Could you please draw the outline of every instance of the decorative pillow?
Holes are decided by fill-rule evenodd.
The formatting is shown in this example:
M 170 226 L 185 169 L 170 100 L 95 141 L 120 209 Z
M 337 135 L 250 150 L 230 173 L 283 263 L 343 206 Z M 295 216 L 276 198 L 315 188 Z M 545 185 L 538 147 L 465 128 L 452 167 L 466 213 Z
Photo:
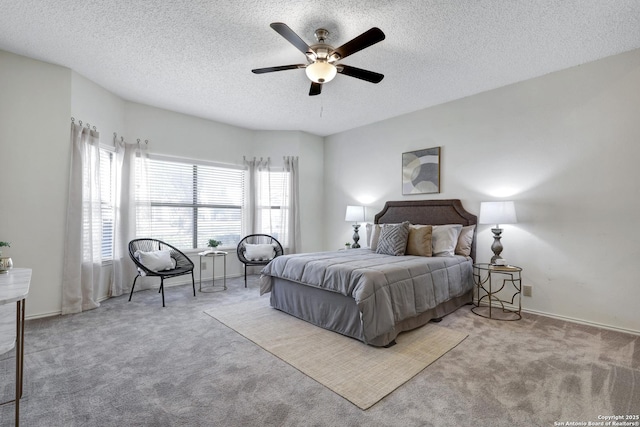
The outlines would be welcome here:
M 462 227 L 459 235 L 457 244 L 455 250 L 456 255 L 470 256 L 471 252 L 472 245 L 475 227 L 474 225 Z
M 407 245 L 407 240 L 409 232 L 409 222 L 407 221 L 401 224 L 391 225 L 387 224 L 382 228 L 377 246 L 376 253 L 397 256 L 404 255 Z
M 154 271 L 170 270 L 176 267 L 176 261 L 170 256 L 171 250 L 160 250 L 151 252 L 137 251 L 136 253 L 137 259 L 148 269 Z
M 410 225 L 405 255 L 413 255 L 431 257 L 432 255 L 432 226 L 428 225 Z
M 373 230 L 375 227 L 375 225 L 370 223 L 366 223 L 365 226 L 367 237 L 366 236 L 367 247 L 371 247 L 371 242 L 372 238 Z
M 378 246 L 379 238 L 382 227 L 382 225 L 378 224 L 374 224 L 372 227 L 372 233 L 371 240 L 369 246 L 370 247 L 372 251 L 376 251 Z
M 463 226 L 459 224 L 450 224 L 446 225 L 433 226 L 432 233 L 432 256 L 454 256 L 459 234 Z
M 245 258 L 251 261 L 269 261 L 275 257 L 275 247 L 271 244 L 245 244 Z
M 400 225 L 398 224 L 375 224 L 373 225 L 372 226 L 372 235 L 370 244 L 370 248 L 372 251 L 376 251 L 379 241 L 381 230 L 386 227 L 389 226 Z

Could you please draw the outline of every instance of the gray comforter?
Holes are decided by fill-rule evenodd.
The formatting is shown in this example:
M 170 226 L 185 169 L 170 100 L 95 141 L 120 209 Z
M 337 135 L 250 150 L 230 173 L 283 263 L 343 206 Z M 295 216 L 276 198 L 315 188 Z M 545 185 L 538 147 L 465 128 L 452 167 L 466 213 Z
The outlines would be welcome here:
M 277 277 L 353 297 L 360 311 L 366 342 L 391 331 L 396 323 L 418 315 L 452 298 L 461 296 L 473 288 L 472 259 L 464 256 L 446 257 L 394 256 L 377 254 L 368 249 L 352 249 L 342 251 L 300 254 L 280 256 L 271 261 L 262 271 L 260 292 L 263 294 L 271 291 L 271 277 Z

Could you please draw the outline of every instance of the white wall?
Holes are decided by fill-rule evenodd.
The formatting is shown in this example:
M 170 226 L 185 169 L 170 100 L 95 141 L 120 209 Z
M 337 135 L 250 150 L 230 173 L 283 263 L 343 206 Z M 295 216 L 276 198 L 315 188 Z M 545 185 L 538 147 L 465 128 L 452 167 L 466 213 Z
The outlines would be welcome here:
M 522 299 L 525 309 L 632 331 L 640 332 L 640 318 L 637 307 L 640 296 L 638 260 L 640 256 L 640 233 L 635 227 L 640 206 L 640 127 L 637 120 L 640 107 L 640 49 L 627 53 L 328 137 L 325 144 L 326 248 L 337 248 L 351 237 L 351 226 L 344 222 L 344 206 L 369 197 L 375 212 L 388 200 L 443 198 L 460 198 L 467 210 L 477 214 L 480 202 L 503 198 L 515 200 L 519 224 L 504 226 L 502 255 L 511 263 L 523 267 L 524 284 L 533 285 L 533 296 Z M 401 196 L 401 153 L 441 145 L 441 193 L 435 195 Z M 488 226 L 480 225 L 478 239 L 478 261 L 485 262 L 490 258 L 491 233 Z
M 11 256 L 15 267 L 28 267 L 33 269 L 30 292 L 26 305 L 27 316 L 35 313 L 49 314 L 61 311 L 61 284 L 70 153 L 69 146 L 71 103 L 71 72 L 67 69 L 9 53 L 0 50 L 0 181 L 2 188 L 2 196 L 0 200 L 0 240 L 11 242 L 11 247 L 3 251 L 3 255 Z
M 303 251 L 338 248 L 351 238 L 352 228 L 344 220 L 345 206 L 365 197 L 375 212 L 388 200 L 427 198 L 401 196 L 401 152 L 436 146 L 442 146 L 442 192 L 437 198 L 460 198 L 469 211 L 477 213 L 480 201 L 506 196 L 516 201 L 520 224 L 504 227 L 504 257 L 524 268 L 524 283 L 534 285 L 533 296 L 522 301 L 526 309 L 640 332 L 636 306 L 640 296 L 637 284 L 640 233 L 633 228 L 640 203 L 639 173 L 636 167 L 640 149 L 637 113 L 640 108 L 640 51 L 635 51 L 343 133 L 324 139 L 300 132 L 252 131 L 124 101 L 68 69 L 0 51 L 0 151 L 3 197 L 0 206 L 0 240 L 11 241 L 12 247 L 4 252 L 12 257 L 15 265 L 34 268 L 31 293 L 27 305 L 28 317 L 59 313 L 69 161 L 69 116 L 95 125 L 107 144 L 115 131 L 131 142 L 138 138 L 150 140 L 153 152 L 232 163 L 240 162 L 243 156 L 270 156 L 276 162 L 283 155 L 300 155 L 303 229 Z M 488 226 L 480 226 L 478 252 L 480 262 L 489 258 L 491 238 Z
M 73 71 L 72 70 L 71 103 L 71 113 L 77 124 L 80 119 L 84 124 L 89 123 L 92 127 L 95 126 L 100 133 L 100 143 L 104 145 L 113 146 L 113 132 L 118 133 L 118 140 L 125 130 L 125 101 L 83 76 Z
M 98 130 L 100 137 L 100 144 L 109 147 L 113 147 L 114 132 L 119 140 L 125 128 L 125 101 L 93 82 L 78 73 L 71 71 L 71 116 L 75 119 L 75 123 L 82 121 L 83 125 L 89 124 Z M 103 268 L 98 287 L 95 292 L 99 301 L 108 297 L 113 272 L 110 265 Z M 58 292 L 56 288 L 50 292 Z
M 324 161 L 324 139 L 304 132 L 286 131 L 255 131 L 253 152 L 252 156 L 261 157 L 270 157 L 273 164 L 282 165 L 282 156 L 293 155 L 299 157 L 299 173 L 300 211 L 302 239 L 302 252 L 313 252 L 323 250 L 323 199 L 324 191 L 323 187 Z
M 3 197 L 0 203 L 0 240 L 11 242 L 12 246 L 3 253 L 12 257 L 16 267 L 31 267 L 33 271 L 32 285 L 27 305 L 27 317 L 37 317 L 60 313 L 61 307 L 62 269 L 69 168 L 69 140 L 70 116 L 96 127 L 100 133 L 101 144 L 112 145 L 114 131 L 128 142 L 148 139 L 153 153 L 232 164 L 242 164 L 242 156 L 270 156 L 276 164 L 286 155 L 299 156 L 301 170 L 300 185 L 302 204 L 303 250 L 319 250 L 322 245 L 322 229 L 323 139 L 301 132 L 254 131 L 125 101 L 72 70 L 5 52 L 0 51 L 0 160 L 4 160 L 0 172 L 0 180 L 3 184 Z M 240 275 L 242 269 L 231 247 L 227 268 L 228 275 Z M 110 272 L 108 267 L 97 295 L 104 298 L 107 294 Z M 210 278 L 211 259 L 207 259 L 209 270 L 202 274 Z M 222 270 L 218 262 L 215 274 L 220 277 Z
M 127 102 L 126 107 L 127 134 L 131 135 L 131 141 L 136 139 L 149 140 L 150 152 L 194 159 L 203 159 L 230 164 L 243 165 L 243 157 L 271 157 L 273 165 L 282 165 L 282 156 L 299 156 L 301 205 L 301 223 L 303 251 L 320 250 L 322 246 L 322 228 L 319 224 L 320 213 L 322 209 L 323 157 L 323 139 L 303 132 L 283 131 L 254 131 L 139 104 Z M 233 248 L 221 248 L 232 251 L 227 259 L 227 267 L 228 275 L 239 275 L 242 271 L 242 264 L 238 261 Z

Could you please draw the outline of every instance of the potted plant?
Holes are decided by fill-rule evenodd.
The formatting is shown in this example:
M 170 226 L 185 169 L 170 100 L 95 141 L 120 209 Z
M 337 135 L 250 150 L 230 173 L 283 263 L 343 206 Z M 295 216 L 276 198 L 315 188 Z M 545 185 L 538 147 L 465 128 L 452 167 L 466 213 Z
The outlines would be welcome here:
M 345 249 L 351 249 L 351 244 L 352 243 L 349 242 L 345 243 Z
M 214 239 L 209 239 L 208 242 L 208 247 L 214 248 L 214 249 L 218 246 L 222 244 L 222 242 Z
M 0 274 L 5 274 L 14 266 L 10 257 L 2 257 L 2 251 L 0 250 Z M 8 242 L 0 241 L 0 248 L 5 247 L 10 247 L 10 243 Z

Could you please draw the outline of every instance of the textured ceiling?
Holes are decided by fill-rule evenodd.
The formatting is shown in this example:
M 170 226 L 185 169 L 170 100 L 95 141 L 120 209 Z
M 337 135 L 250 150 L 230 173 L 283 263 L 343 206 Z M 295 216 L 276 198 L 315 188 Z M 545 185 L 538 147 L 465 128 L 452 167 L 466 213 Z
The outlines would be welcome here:
M 71 68 L 124 99 L 252 129 L 299 130 L 323 136 L 382 120 L 640 47 L 640 0 L 344 0 L 340 1 L 252 0 L 219 1 L 205 0 L 0 0 L 0 49 Z M 302 69 L 259 75 L 250 72 L 251 68 L 304 63 L 304 55 L 268 26 L 272 22 L 284 22 L 309 44 L 314 44 L 314 30 L 321 27 L 330 30 L 329 43 L 336 47 L 376 25 L 386 33 L 386 40 L 344 59 L 345 64 L 385 74 L 384 80 L 376 85 L 340 74 L 324 86 L 321 96 L 308 97 L 310 83 Z

